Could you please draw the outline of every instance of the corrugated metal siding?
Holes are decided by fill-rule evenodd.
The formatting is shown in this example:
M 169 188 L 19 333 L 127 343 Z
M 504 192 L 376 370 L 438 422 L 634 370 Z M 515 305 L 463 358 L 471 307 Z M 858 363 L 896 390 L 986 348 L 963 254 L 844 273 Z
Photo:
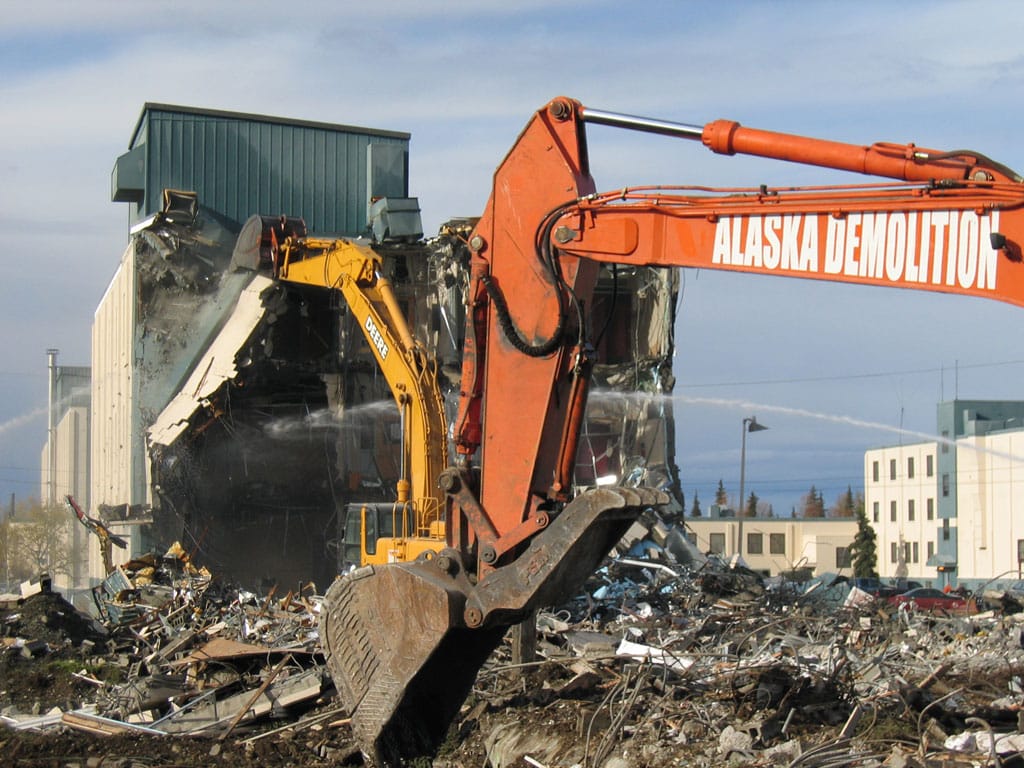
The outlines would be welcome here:
M 89 424 L 89 409 L 83 406 L 74 406 L 67 411 L 56 427 L 56 487 L 58 503 L 69 493 L 88 508 L 89 498 L 88 478 Z
M 87 406 L 74 406 L 69 408 L 57 426 L 56 433 L 56 486 L 58 502 L 71 493 L 84 509 L 89 510 L 89 411 Z M 68 516 L 70 555 L 69 559 L 70 573 L 57 576 L 54 582 L 66 591 L 70 589 L 83 589 L 89 586 L 87 535 L 85 528 Z
M 59 421 L 70 408 L 76 405 L 89 405 L 91 370 L 86 366 L 57 366 L 54 394 L 56 413 L 56 420 Z
M 90 468 L 90 505 L 132 503 L 144 501 L 132 488 L 132 472 L 134 447 L 133 416 L 135 410 L 133 350 L 135 276 L 134 247 L 130 243 L 120 265 L 95 313 L 92 331 L 92 380 Z
M 89 456 L 89 502 L 92 509 L 101 504 L 151 504 L 146 448 L 139 403 L 136 349 L 137 258 L 134 239 L 124 253 L 120 265 L 94 315 L 91 350 L 92 385 Z M 114 530 L 130 542 L 126 550 L 113 549 L 113 563 L 122 564 L 145 551 L 142 526 L 127 525 Z M 104 573 L 96 537 L 89 537 L 89 573 L 93 579 L 103 578 Z
M 312 232 L 356 235 L 365 231 L 367 199 L 366 156 L 370 143 L 397 144 L 408 147 L 408 138 L 354 129 L 333 129 L 321 124 L 290 124 L 212 114 L 180 112 L 150 106 L 139 124 L 135 145 L 147 144 L 146 195 L 138 216 L 145 217 L 161 209 L 163 188 L 170 188 L 196 191 L 202 204 L 240 223 L 255 213 L 301 216 Z

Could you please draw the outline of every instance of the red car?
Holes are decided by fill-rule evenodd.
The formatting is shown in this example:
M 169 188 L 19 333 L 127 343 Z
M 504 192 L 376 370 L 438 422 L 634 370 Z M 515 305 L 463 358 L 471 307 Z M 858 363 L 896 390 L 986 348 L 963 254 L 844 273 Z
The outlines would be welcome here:
M 898 606 L 905 604 L 913 610 L 928 612 L 971 613 L 976 611 L 973 601 L 957 595 L 947 594 L 937 588 L 917 588 L 888 598 L 889 605 Z

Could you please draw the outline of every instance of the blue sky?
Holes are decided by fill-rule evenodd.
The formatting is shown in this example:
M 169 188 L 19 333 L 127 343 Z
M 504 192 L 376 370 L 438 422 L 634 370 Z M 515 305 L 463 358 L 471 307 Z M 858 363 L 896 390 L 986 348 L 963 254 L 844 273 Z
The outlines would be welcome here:
M 127 210 L 110 201 L 110 175 L 146 100 L 411 132 L 411 187 L 421 204 L 428 233 L 448 217 L 480 214 L 488 194 L 491 174 L 534 109 L 562 93 L 597 108 L 697 124 L 724 117 L 757 127 L 858 143 L 911 141 L 938 149 L 976 149 L 1021 171 L 1024 149 L 1019 140 L 1024 87 L 1024 9 L 1016 2 L 653 2 L 386 2 L 200 3 L 40 2 L 7 6 L 0 32 L 0 216 L 7 272 L 0 289 L 0 324 L 5 355 L 0 371 L 0 500 L 38 494 L 39 455 L 45 438 L 46 348 L 57 347 L 62 365 L 88 365 L 91 320 L 127 240 Z M 703 271 L 687 272 L 677 334 L 677 430 L 684 491 L 708 504 L 720 477 L 734 494 L 738 487 L 741 419 L 754 414 L 771 428 L 748 439 L 746 486 L 786 514 L 812 484 L 824 489 L 827 501 L 862 481 L 862 451 L 934 433 L 936 404 L 942 397 L 1023 398 L 1024 351 L 1016 341 L 1022 311 L 983 300 Z M 716 157 L 694 143 L 596 128 L 591 133 L 593 171 L 599 189 L 646 183 L 733 185 L 826 183 L 844 177 L 763 160 Z

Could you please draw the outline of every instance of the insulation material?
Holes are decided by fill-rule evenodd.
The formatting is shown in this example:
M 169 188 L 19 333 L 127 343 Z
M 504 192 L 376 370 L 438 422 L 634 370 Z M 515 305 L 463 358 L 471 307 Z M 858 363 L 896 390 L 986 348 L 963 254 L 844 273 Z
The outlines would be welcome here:
M 189 419 L 224 382 L 234 379 L 238 372 L 236 360 L 239 350 L 247 341 L 264 314 L 262 294 L 273 282 L 268 276 L 254 274 L 247 288 L 243 291 L 235 308 L 224 327 L 195 366 L 188 380 L 163 411 L 148 431 L 151 444 L 169 446 L 177 439 L 188 426 Z

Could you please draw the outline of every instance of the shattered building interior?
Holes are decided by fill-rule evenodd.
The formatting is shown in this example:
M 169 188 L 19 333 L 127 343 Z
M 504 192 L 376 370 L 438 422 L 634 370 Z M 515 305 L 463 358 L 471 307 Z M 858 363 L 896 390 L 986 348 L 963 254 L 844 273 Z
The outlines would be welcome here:
M 349 501 L 392 501 L 398 474 L 397 410 L 364 338 L 337 293 L 276 283 L 261 293 L 263 316 L 235 352 L 235 376 L 204 397 L 176 439 L 167 444 L 151 429 L 152 484 L 157 518 L 166 527 L 161 536 L 182 536 L 222 570 L 245 583 L 260 581 L 297 583 L 303 579 L 329 579 L 337 566 L 337 508 Z M 426 242 L 381 248 L 392 281 L 407 310 L 416 337 L 425 341 L 449 376 L 443 384 L 449 395 L 455 393 L 463 325 L 464 247 L 457 231 L 452 230 Z M 661 485 L 673 482 L 666 450 L 672 439 L 663 401 L 599 393 L 593 401 L 577 470 L 578 483 L 592 484 L 609 475 L 659 472 Z M 605 310 L 637 316 L 637 303 L 659 302 L 669 310 L 663 322 L 605 342 L 606 362 L 598 374 L 606 392 L 663 391 L 671 349 L 672 283 L 662 274 L 645 270 L 609 279 Z
M 118 483 L 94 478 L 91 505 L 143 505 L 152 515 L 134 530 L 133 549 L 145 551 L 179 540 L 208 566 L 240 584 L 266 589 L 273 584 L 329 583 L 339 566 L 339 512 L 348 501 L 392 501 L 398 473 L 398 410 L 364 338 L 339 292 L 274 281 L 271 269 L 239 269 L 260 247 L 261 222 L 296 221 L 318 236 L 368 236 L 379 254 L 415 336 L 437 361 L 448 406 L 457 394 L 468 279 L 465 239 L 474 220 L 452 220 L 435 236 L 423 239 L 415 198 L 408 198 L 406 134 L 385 135 L 346 126 L 288 123 L 277 118 L 146 105 L 130 152 L 115 165 L 113 200 L 136 203 L 135 223 L 123 264 L 130 311 L 107 313 L 111 331 L 94 330 L 94 345 L 114 336 L 130 339 L 132 471 L 130 480 Z M 577 484 L 590 485 L 636 476 L 674 492 L 678 488 L 671 403 L 673 337 L 678 283 L 675 271 L 618 267 L 603 272 L 595 307 L 600 357 L 576 470 Z M 299 197 L 260 193 L 250 200 L 239 190 L 226 198 L 202 170 L 202 156 L 171 163 L 139 158 L 142 150 L 182 155 L 189 124 L 195 132 L 256 135 L 252 126 L 288 131 L 300 148 L 305 145 L 299 131 L 361 133 L 363 139 L 342 165 L 367 168 L 363 187 L 353 188 L 325 164 L 283 167 L 279 176 L 310 174 L 318 178 L 290 178 L 291 186 L 314 189 Z M 92 353 L 98 379 L 124 357 Z M 347 225 L 323 212 L 331 208 L 354 210 Z M 164 124 L 168 144 L 154 141 Z M 224 149 L 209 139 L 205 153 Z M 104 394 L 93 397 L 103 412 Z M 245 178 L 245 161 L 235 171 Z

